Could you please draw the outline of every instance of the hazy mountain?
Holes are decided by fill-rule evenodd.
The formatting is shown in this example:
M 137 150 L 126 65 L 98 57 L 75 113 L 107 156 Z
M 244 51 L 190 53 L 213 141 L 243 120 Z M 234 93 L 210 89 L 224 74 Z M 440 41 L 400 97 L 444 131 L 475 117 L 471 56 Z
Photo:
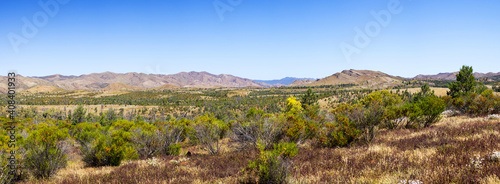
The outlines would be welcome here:
M 255 87 L 269 87 L 270 85 L 263 83 L 257 82 L 250 79 L 247 79 L 225 74 L 216 75 L 205 72 L 182 72 L 177 74 L 169 75 L 160 75 L 161 78 L 165 80 L 168 84 L 172 84 L 177 86 L 186 87 L 246 87 L 250 86 Z
M 300 80 L 296 80 L 289 85 L 292 86 L 306 86 L 310 84 L 316 80 L 308 79 L 302 79 Z
M 183 72 L 175 74 L 166 75 L 137 73 L 133 72 L 127 73 L 117 73 L 109 72 L 88 74 L 77 76 L 52 75 L 40 77 L 26 77 L 19 75 L 16 78 L 17 82 L 16 91 L 19 92 L 26 90 L 33 93 L 72 90 L 93 90 L 116 91 L 130 91 L 154 89 L 157 90 L 165 90 L 183 87 L 199 87 L 203 88 L 224 87 L 267 87 L 284 85 L 297 86 L 313 86 L 326 85 L 355 84 L 363 88 L 385 88 L 400 85 L 405 78 L 393 76 L 378 71 L 362 70 L 354 70 L 352 69 L 343 71 L 321 79 L 296 78 L 288 77 L 277 80 L 258 80 L 256 81 L 225 74 L 216 75 L 205 72 Z M 455 80 L 455 73 L 442 73 L 435 75 L 418 75 L 411 79 L 422 79 Z M 482 80 L 500 80 L 500 73 L 473 73 L 478 78 L 482 78 Z M 0 76 L 0 93 L 6 93 L 8 84 L 6 76 Z
M 128 85 L 121 83 L 113 83 L 111 84 L 110 84 L 106 87 L 101 90 L 106 91 L 140 91 L 145 90 L 145 88 L 133 86 Z
M 206 88 L 217 87 L 270 87 L 271 85 L 247 79 L 225 74 L 216 75 L 205 72 L 183 72 L 169 75 L 149 74 L 131 72 L 123 74 L 121 73 L 106 72 L 102 73 L 95 73 L 76 76 L 64 76 L 59 74 L 40 77 L 29 77 L 17 76 L 17 90 L 18 92 L 32 88 L 36 86 L 50 86 L 60 88 L 66 90 L 116 90 L 122 91 L 123 90 L 143 90 L 140 88 L 146 88 L 150 89 L 157 88 L 162 89 L 180 87 L 202 87 Z M 7 77 L 3 75 L 0 79 L 0 93 L 5 93 L 7 90 Z M 45 87 L 42 89 L 53 89 Z M 37 88 L 32 91 L 38 91 Z
M 414 79 L 431 79 L 450 80 L 456 80 L 456 74 L 458 74 L 458 72 L 454 72 L 450 73 L 441 73 L 434 75 L 418 75 L 413 78 Z M 475 72 L 473 75 L 477 78 L 492 77 L 500 75 L 500 72 L 496 73 L 491 72 L 487 73 L 481 73 Z
M 278 86 L 289 85 L 293 83 L 294 81 L 299 80 L 299 81 L 305 79 L 316 80 L 312 78 L 301 78 L 289 77 L 285 77 L 285 78 L 273 80 L 253 80 L 255 81 L 269 84 L 274 86 Z

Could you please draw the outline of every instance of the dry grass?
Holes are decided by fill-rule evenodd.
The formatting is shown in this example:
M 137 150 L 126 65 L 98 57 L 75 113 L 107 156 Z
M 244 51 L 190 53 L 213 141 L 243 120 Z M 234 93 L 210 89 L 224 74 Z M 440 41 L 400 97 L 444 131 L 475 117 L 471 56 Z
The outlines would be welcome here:
M 431 87 L 430 89 L 434 91 L 434 93 L 438 96 L 446 96 L 448 91 L 449 91 L 449 88 L 443 88 Z M 409 93 L 414 94 L 412 93 L 417 93 L 421 91 L 421 88 L 409 88 L 407 89 L 402 89 L 399 91 L 403 91 L 408 90 Z M 396 89 L 392 89 L 389 91 L 392 91 L 394 93 L 398 90 Z
M 426 183 L 500 183 L 500 163 L 485 159 L 478 167 L 471 166 L 471 157 L 477 154 L 484 158 L 493 151 L 500 151 L 500 120 L 487 120 L 483 118 L 449 117 L 428 128 L 417 130 L 381 130 L 373 145 L 355 144 L 347 148 L 320 148 L 312 146 L 305 146 L 301 147 L 297 156 L 293 158 L 294 167 L 291 172 L 290 183 L 397 183 L 402 180 L 418 180 Z M 231 149 L 229 140 L 224 140 L 224 153 L 217 155 L 209 155 L 195 147 L 185 148 L 184 153 L 189 150 L 195 154 L 187 161 L 176 163 L 169 160 L 178 160 L 183 157 L 160 157 L 160 166 L 151 166 L 143 161 L 134 161 L 126 162 L 118 167 L 84 168 L 81 162 L 73 160 L 66 169 L 61 170 L 56 177 L 49 181 L 30 180 L 24 183 L 238 183 L 242 175 L 241 171 L 252 159 L 256 158 L 256 152 L 236 152 Z

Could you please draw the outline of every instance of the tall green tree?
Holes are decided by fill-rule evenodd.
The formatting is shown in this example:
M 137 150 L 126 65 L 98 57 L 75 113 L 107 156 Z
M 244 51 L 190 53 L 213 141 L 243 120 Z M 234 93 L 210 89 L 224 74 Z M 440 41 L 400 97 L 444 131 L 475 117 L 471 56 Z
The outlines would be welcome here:
M 304 93 L 301 97 L 301 103 L 303 108 L 305 108 L 305 105 L 309 105 L 310 106 L 316 103 L 318 99 L 318 96 L 313 92 L 311 88 L 308 88 L 308 89 L 305 94 Z
M 82 107 L 84 106 L 79 105 L 75 110 L 73 113 L 72 118 L 71 120 L 73 125 L 75 125 L 79 123 L 84 122 L 85 120 L 86 109 L 84 108 Z
M 456 82 L 454 82 L 448 85 L 448 86 L 450 90 L 446 93 L 454 98 L 470 93 L 471 92 L 472 92 L 477 84 L 473 75 L 473 70 L 471 66 L 467 66 L 463 65 L 456 77 Z

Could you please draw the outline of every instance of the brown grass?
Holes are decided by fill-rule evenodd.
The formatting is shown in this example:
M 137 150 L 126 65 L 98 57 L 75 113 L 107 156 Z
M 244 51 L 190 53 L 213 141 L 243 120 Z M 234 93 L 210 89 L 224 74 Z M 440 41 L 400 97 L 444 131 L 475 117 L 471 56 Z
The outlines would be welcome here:
M 417 130 L 382 130 L 371 145 L 355 144 L 347 148 L 322 148 L 311 146 L 302 146 L 297 156 L 293 158 L 293 166 L 289 180 L 293 183 L 397 183 L 402 180 L 419 180 L 425 183 L 500 183 L 500 162 L 496 162 L 485 159 L 481 164 L 481 168 L 470 166 L 471 157 L 477 154 L 484 158 L 493 151 L 500 151 L 500 120 L 487 120 L 483 118 L 449 117 L 428 128 Z M 126 162 L 118 167 L 84 168 L 81 162 L 73 161 L 68 168 L 60 171 L 56 177 L 48 181 L 31 180 L 23 183 L 237 183 L 243 175 L 240 171 L 258 154 L 254 151 L 250 152 L 237 152 L 230 150 L 228 146 L 224 153 L 217 155 L 210 155 L 197 151 L 188 161 L 179 163 L 170 162 L 170 160 L 178 160 L 183 157 L 166 156 L 160 158 L 161 164 L 157 167 L 151 166 L 143 161 L 136 161 Z

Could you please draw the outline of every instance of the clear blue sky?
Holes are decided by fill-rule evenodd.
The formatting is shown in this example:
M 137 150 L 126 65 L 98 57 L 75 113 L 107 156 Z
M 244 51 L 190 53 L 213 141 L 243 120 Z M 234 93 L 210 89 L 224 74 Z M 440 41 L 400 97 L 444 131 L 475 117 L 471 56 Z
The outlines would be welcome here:
M 288 76 L 321 78 L 346 69 L 362 69 L 377 70 L 393 75 L 412 77 L 418 74 L 432 74 L 456 71 L 463 65 L 471 65 L 477 72 L 500 72 L 500 1 L 494 0 L 401 0 L 398 8 L 402 8 L 400 13 L 391 15 L 391 19 L 385 27 L 381 26 L 377 35 L 370 37 L 370 43 L 347 61 L 341 49 L 342 43 L 354 45 L 355 27 L 365 30 L 365 26 L 376 19 L 370 12 L 387 11 L 390 0 L 367 1 L 352 0 L 241 0 L 240 4 L 229 4 L 238 0 L 91 0 L 71 0 L 65 4 L 57 4 L 58 10 L 50 5 L 48 13 L 39 4 L 39 0 L 0 0 L 0 67 L 4 77 L 9 69 L 26 76 L 41 76 L 54 74 L 77 75 L 108 71 L 123 73 L 134 72 L 171 74 L 186 71 L 205 71 L 216 74 L 229 74 L 252 79 L 276 79 Z M 222 13 L 223 21 L 213 6 L 216 1 L 233 10 Z M 27 29 L 23 17 L 39 30 L 35 33 Z M 40 0 L 40 2 L 58 2 L 54 0 Z

